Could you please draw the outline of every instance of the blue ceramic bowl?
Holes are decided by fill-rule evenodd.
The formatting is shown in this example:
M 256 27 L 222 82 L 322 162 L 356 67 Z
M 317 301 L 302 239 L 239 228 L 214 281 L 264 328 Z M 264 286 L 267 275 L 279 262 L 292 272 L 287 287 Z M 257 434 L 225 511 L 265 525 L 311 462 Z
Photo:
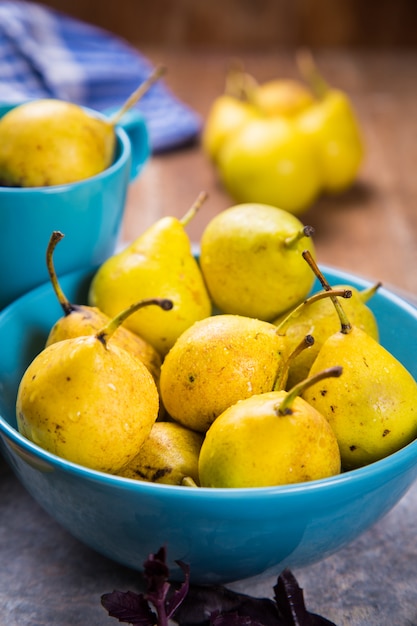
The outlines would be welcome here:
M 324 558 L 345 546 L 387 513 L 407 491 L 417 476 L 417 441 L 385 459 L 363 468 L 324 480 L 289 486 L 254 489 L 195 489 L 134 481 L 89 470 L 56 457 L 26 440 L 16 430 L 15 401 L 18 384 L 26 367 L 43 345 L 49 329 L 62 313 L 50 286 L 45 285 L 27 294 L 0 313 L 0 444 L 3 452 L 23 484 L 41 506 L 75 537 L 106 556 L 129 567 L 140 569 L 147 555 L 165 545 L 174 578 L 183 578 L 174 561 L 180 559 L 190 564 L 194 583 L 227 582 L 259 575 L 278 575 L 284 567 L 303 567 Z M 382 287 L 370 302 L 379 322 L 382 343 L 417 377 L 417 363 L 411 343 L 417 335 L 417 310 Z M 76 303 L 84 300 L 91 275 L 84 271 L 64 276 L 62 285 L 69 298 Z M 358 287 L 368 286 L 367 282 L 342 272 L 322 267 L 330 283 L 348 283 Z

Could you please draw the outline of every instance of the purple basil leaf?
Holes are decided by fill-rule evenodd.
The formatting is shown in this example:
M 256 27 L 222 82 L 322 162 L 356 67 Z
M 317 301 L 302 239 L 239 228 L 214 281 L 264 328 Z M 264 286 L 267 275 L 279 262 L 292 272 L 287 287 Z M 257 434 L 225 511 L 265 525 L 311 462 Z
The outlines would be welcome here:
M 274 586 L 275 598 L 279 611 L 286 620 L 290 626 L 312 626 L 311 618 L 305 607 L 303 592 L 290 570 L 285 569 L 278 578 L 277 584 Z
M 166 550 L 164 546 L 155 554 L 150 554 L 144 564 L 144 577 L 147 579 L 148 585 L 152 590 L 156 590 L 163 586 L 168 579 L 169 575 L 169 570 L 166 561 Z
M 146 598 L 153 603 L 155 607 L 162 607 L 170 587 L 168 580 L 169 574 L 169 570 L 166 564 L 166 551 L 163 546 L 156 554 L 151 554 L 145 562 L 144 565 L 144 576 L 147 582 Z
M 111 617 L 115 617 L 121 622 L 131 624 L 134 626 L 153 626 L 156 622 L 156 616 L 150 608 L 148 603 L 142 594 L 138 594 L 130 591 L 124 592 L 116 590 L 112 592 L 101 595 L 101 603 L 108 612 Z
M 189 565 L 184 563 L 181 561 L 176 561 L 176 562 L 182 570 L 185 578 L 183 582 L 177 590 L 173 590 L 170 596 L 166 601 L 166 613 L 168 618 L 172 617 L 175 612 L 183 602 L 188 593 L 189 589 L 189 579 L 190 569 Z
M 274 586 L 275 598 L 279 614 L 285 621 L 288 626 L 336 626 L 334 623 L 318 615 L 314 614 L 308 612 L 305 605 L 303 591 L 299 586 L 297 580 L 290 570 L 285 569 L 278 578 L 277 584 Z
M 229 626 L 234 626 L 233 622 L 237 617 L 245 619 L 249 619 L 253 625 L 258 624 L 265 626 L 286 626 L 286 622 L 280 620 L 276 605 L 271 599 L 256 598 L 234 591 L 220 585 L 208 585 L 204 586 L 190 585 L 188 593 L 181 605 L 174 613 L 173 618 L 180 626 L 211 626 L 215 617 L 218 621 L 220 615 L 228 620 Z

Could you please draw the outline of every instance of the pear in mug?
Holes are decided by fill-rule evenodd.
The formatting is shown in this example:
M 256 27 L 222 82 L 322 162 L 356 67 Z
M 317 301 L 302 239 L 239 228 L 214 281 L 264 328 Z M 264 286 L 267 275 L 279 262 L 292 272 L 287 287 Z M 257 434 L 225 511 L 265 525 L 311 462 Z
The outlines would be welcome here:
M 82 180 L 98 174 L 110 166 L 114 159 L 116 147 L 116 137 L 115 128 L 124 113 L 135 104 L 157 79 L 162 75 L 164 68 L 158 67 L 138 88 L 112 118 L 107 119 L 94 115 L 75 103 L 53 98 L 44 98 L 33 100 L 19 105 L 7 112 L 0 120 L 0 185 L 11 187 L 40 187 L 67 184 Z

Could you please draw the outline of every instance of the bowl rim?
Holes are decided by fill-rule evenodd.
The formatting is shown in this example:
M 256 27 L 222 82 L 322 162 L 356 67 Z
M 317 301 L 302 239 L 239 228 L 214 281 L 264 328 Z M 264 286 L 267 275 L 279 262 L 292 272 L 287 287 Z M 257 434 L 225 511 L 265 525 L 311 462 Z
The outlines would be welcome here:
M 182 497 L 218 499 L 262 498 L 266 496 L 293 495 L 303 492 L 303 494 L 334 489 L 351 482 L 366 482 L 377 474 L 379 478 L 386 474 L 389 479 L 393 479 L 393 468 L 397 469 L 394 475 L 402 472 L 403 468 L 415 466 L 417 461 L 417 438 L 399 450 L 384 458 L 359 468 L 348 470 L 334 476 L 315 480 L 283 485 L 260 487 L 228 488 L 213 488 L 209 487 L 187 488 L 183 486 L 141 481 L 99 471 L 76 464 L 46 450 L 27 439 L 8 423 L 0 413 L 0 437 L 10 441 L 16 446 L 23 449 L 35 461 L 46 464 L 71 475 L 110 486 L 126 489 L 133 492 L 153 495 L 165 491 Z M 376 282 L 350 272 L 321 263 L 321 268 L 324 274 L 331 272 L 336 280 L 343 282 L 353 282 L 365 288 Z M 410 314 L 417 320 L 417 308 L 412 304 L 386 287 L 380 286 L 378 293 Z M 0 320 L 11 315 L 14 305 L 51 288 L 49 283 L 44 283 L 17 299 L 0 312 Z M 62 275 L 61 279 L 86 276 L 93 271 L 92 267 Z M 7 440 L 4 445 L 8 445 Z
M 348 470 L 331 477 L 285 485 L 258 487 L 232 488 L 220 488 L 200 487 L 196 488 L 141 481 L 99 471 L 79 465 L 60 457 L 41 448 L 25 438 L 0 415 L 0 437 L 4 436 L 14 444 L 20 447 L 34 459 L 34 463 L 43 463 L 47 465 L 76 477 L 100 483 L 108 487 L 112 486 L 126 489 L 133 492 L 155 494 L 162 490 L 187 497 L 198 498 L 210 496 L 224 498 L 248 497 L 256 499 L 271 495 L 295 495 L 300 492 L 307 493 L 337 488 L 347 483 L 366 481 L 376 475 L 380 477 L 384 474 L 392 478 L 392 470 L 394 466 L 400 474 L 402 466 L 415 465 L 417 460 L 417 439 L 387 457 L 356 469 Z

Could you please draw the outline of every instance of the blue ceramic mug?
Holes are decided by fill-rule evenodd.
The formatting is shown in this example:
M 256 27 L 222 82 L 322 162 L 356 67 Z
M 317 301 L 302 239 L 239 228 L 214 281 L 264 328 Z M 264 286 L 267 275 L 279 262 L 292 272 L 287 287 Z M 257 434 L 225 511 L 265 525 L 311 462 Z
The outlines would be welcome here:
M 150 155 L 149 139 L 146 124 L 141 114 L 135 111 L 126 115 L 115 129 L 117 136 L 117 147 L 114 162 L 109 168 L 95 176 L 75 183 L 47 187 L 27 188 L 0 187 L 0 310 L 34 287 L 49 280 L 46 262 L 46 250 L 52 231 L 59 230 L 66 236 L 54 251 L 54 262 L 58 275 L 81 269 L 99 265 L 114 252 L 120 233 L 129 183 L 137 177 Z M 0 117 L 16 105 L 0 105 Z M 89 110 L 92 114 L 99 115 L 96 111 Z

